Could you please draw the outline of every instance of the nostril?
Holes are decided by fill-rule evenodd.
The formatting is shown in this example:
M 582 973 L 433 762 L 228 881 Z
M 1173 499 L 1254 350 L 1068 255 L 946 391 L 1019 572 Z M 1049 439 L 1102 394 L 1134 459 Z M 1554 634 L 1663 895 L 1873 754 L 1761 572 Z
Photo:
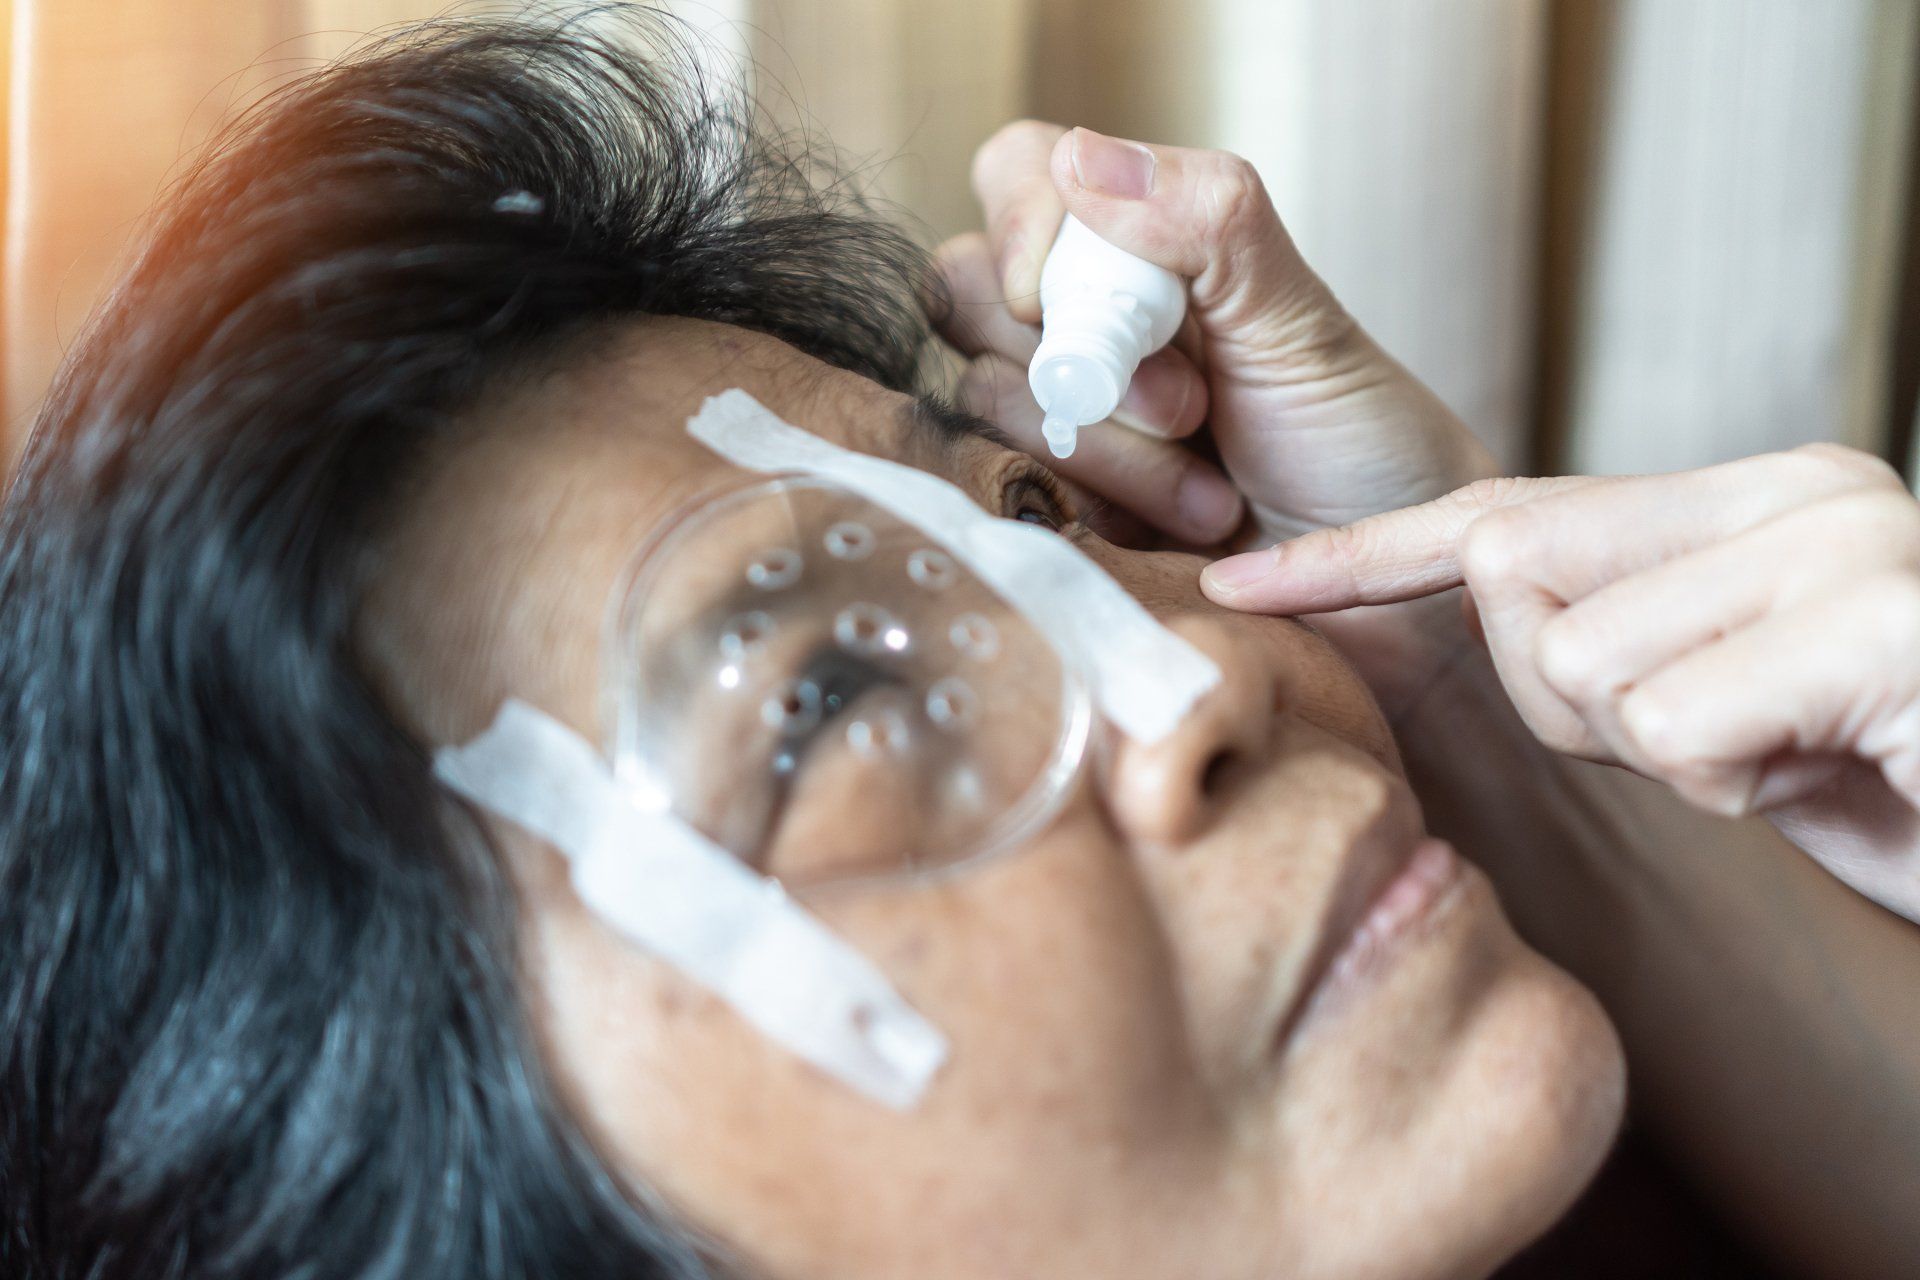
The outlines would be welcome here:
M 1202 794 L 1209 799 L 1216 798 L 1225 785 L 1235 763 L 1236 755 L 1232 750 L 1223 748 L 1213 753 L 1206 761 L 1201 771 L 1199 782 Z

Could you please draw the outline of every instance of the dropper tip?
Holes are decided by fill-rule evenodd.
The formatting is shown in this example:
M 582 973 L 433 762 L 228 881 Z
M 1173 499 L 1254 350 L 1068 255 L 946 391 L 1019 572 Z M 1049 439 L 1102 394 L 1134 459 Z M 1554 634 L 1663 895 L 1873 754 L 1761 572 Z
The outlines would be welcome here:
M 1078 424 L 1072 417 L 1062 414 L 1048 413 L 1042 422 L 1042 433 L 1051 453 L 1057 458 L 1064 459 L 1070 457 L 1074 451 L 1077 441 Z

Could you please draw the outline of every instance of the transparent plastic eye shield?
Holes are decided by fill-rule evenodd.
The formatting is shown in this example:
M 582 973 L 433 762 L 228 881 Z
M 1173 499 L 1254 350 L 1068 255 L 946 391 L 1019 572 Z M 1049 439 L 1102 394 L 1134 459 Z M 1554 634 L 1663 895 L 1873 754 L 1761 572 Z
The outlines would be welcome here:
M 1072 782 L 1088 740 L 1091 712 L 1085 684 L 1040 631 L 921 530 L 824 478 L 787 476 L 722 496 L 683 517 L 643 551 L 628 582 L 609 639 L 608 712 L 616 777 L 746 863 L 797 891 L 838 883 L 940 872 L 1022 842 L 1054 815 Z
M 880 972 L 787 894 L 823 886 L 933 876 L 1025 842 L 1059 810 L 1084 756 L 1094 707 L 1130 737 L 1151 742 L 1169 732 L 1220 673 L 1065 540 L 1038 528 L 989 516 L 959 490 L 926 472 L 841 448 L 789 425 L 737 389 L 709 399 L 687 430 L 728 461 L 780 477 L 721 495 L 682 515 L 642 548 L 611 609 L 605 663 L 611 763 L 571 730 L 523 703 L 510 702 L 480 739 L 437 754 L 436 771 L 453 790 L 555 844 L 571 861 L 575 888 L 603 920 L 714 993 L 768 1037 L 886 1106 L 911 1107 L 947 1054 L 943 1036 L 897 995 Z

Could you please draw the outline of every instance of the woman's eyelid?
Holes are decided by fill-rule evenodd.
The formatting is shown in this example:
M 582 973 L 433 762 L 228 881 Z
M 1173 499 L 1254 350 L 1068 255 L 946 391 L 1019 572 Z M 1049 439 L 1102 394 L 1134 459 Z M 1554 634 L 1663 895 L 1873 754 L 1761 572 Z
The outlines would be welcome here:
M 1059 479 L 1042 465 L 1023 455 L 1015 455 L 1002 473 L 999 498 L 1000 514 L 1010 517 L 1018 517 L 1022 506 L 1040 505 L 1060 529 L 1080 524 L 1080 517 L 1065 487 Z

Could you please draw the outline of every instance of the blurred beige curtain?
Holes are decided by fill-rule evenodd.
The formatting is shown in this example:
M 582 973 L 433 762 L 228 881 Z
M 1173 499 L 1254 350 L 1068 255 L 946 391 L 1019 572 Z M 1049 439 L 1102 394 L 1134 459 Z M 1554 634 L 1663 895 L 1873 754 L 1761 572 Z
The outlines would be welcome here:
M 1556 209 L 1554 409 L 1567 431 L 1565 459 L 1571 470 L 1665 470 L 1825 438 L 1877 450 L 1886 443 L 1914 101 L 1916 5 L 1910 0 L 1574 0 L 1569 35 L 1584 49 L 1565 66 L 1566 190 Z
M 1516 467 L 1559 465 L 1616 471 L 1679 467 L 1820 437 L 1895 448 L 1892 344 L 1911 251 L 1905 243 L 1918 0 L 1051 0 L 672 0 L 669 6 L 709 34 L 719 59 L 751 58 L 763 99 L 786 123 L 833 139 L 933 239 L 975 222 L 966 169 L 971 149 L 1001 122 L 1027 113 L 1133 136 L 1238 150 L 1258 163 L 1304 250 L 1374 333 L 1435 387 Z M 377 26 L 447 11 L 443 0 L 3 0 L 12 7 L 7 61 L 11 83 L 0 339 L 7 419 L 16 429 L 162 178 L 228 102 Z
M 435 11 L 429 4 L 359 0 L 0 0 L 7 82 L 4 221 L 0 223 L 0 396 L 8 440 L 15 446 L 69 337 L 110 277 L 140 217 L 151 206 L 169 176 L 223 114 L 269 81 L 306 67 L 348 42 L 345 33 Z

